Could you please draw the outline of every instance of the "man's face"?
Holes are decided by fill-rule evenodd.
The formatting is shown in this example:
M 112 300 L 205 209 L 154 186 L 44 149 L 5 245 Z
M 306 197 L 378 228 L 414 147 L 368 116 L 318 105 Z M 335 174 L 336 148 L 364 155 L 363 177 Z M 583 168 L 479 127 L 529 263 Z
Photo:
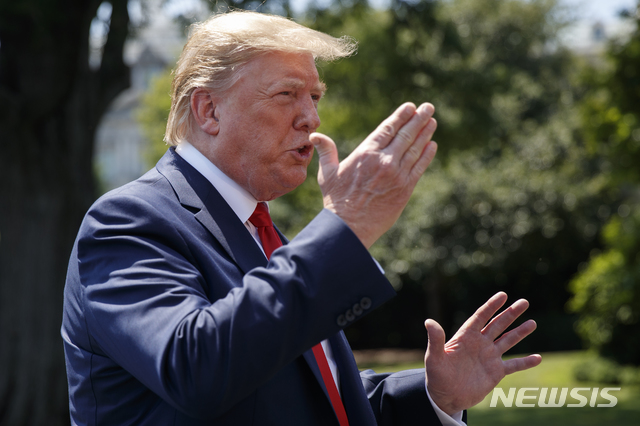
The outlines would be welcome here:
M 321 124 L 317 112 L 317 104 L 324 91 L 324 84 L 320 82 L 312 55 L 274 52 L 257 57 L 248 63 L 242 72 L 242 78 L 217 99 L 215 115 L 219 122 L 220 129 L 215 139 L 210 160 L 229 176 L 250 192 L 259 201 L 271 200 L 294 189 L 305 180 L 308 166 L 313 154 L 313 146 L 309 141 L 309 135 Z

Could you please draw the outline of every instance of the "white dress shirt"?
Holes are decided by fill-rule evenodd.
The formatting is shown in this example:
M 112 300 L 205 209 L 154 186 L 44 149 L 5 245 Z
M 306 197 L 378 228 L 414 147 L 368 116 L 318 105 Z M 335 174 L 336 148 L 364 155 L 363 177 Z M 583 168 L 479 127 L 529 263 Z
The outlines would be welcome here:
M 210 182 L 231 208 L 240 220 L 250 232 L 260 249 L 264 252 L 257 228 L 249 221 L 249 217 L 253 214 L 258 202 L 249 192 L 225 174 L 192 145 L 188 142 L 183 140 L 176 148 L 176 152 Z M 462 412 L 449 416 L 436 405 L 427 391 L 427 395 L 443 426 L 465 426 L 461 419 Z M 340 393 L 338 371 L 328 339 L 321 342 L 327 358 L 328 363 L 338 390 Z

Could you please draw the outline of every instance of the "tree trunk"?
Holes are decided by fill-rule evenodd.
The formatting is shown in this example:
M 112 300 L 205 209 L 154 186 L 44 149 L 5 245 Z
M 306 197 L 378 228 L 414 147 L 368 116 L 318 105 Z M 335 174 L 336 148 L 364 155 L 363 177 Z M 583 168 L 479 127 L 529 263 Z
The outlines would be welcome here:
M 101 116 L 112 99 L 128 85 L 129 73 L 122 60 L 122 50 L 129 23 L 126 0 L 111 0 L 113 8 L 109 33 L 100 68 L 92 71 L 88 66 L 89 27 L 99 5 L 100 0 L 0 0 L 0 137 L 2 141 L 0 166 L 0 425 L 69 425 L 68 397 L 60 328 L 62 313 L 62 296 L 69 254 L 81 219 L 94 198 L 94 183 L 92 162 L 94 133 Z

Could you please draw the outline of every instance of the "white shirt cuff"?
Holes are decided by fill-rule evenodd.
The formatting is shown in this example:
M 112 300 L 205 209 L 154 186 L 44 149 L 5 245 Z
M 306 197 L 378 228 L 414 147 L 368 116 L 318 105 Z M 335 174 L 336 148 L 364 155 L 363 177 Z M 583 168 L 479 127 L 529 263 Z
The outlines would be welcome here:
M 463 411 L 460 411 L 450 416 L 438 407 L 432 399 L 427 389 L 426 392 L 427 396 L 437 415 L 443 426 L 467 426 L 462 420 Z
M 384 275 L 385 275 L 385 271 L 384 270 L 378 261 L 372 256 L 372 260 L 374 261 L 378 268 L 380 272 Z

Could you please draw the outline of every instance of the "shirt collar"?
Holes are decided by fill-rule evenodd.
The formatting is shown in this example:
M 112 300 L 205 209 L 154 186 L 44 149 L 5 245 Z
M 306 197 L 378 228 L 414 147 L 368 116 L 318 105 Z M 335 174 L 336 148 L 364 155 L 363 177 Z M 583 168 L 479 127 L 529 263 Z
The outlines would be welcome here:
M 225 174 L 218 168 L 197 149 L 187 141 L 182 140 L 177 146 L 175 151 L 211 183 L 243 223 L 247 222 L 249 218 L 253 213 L 258 202 L 249 192 Z

